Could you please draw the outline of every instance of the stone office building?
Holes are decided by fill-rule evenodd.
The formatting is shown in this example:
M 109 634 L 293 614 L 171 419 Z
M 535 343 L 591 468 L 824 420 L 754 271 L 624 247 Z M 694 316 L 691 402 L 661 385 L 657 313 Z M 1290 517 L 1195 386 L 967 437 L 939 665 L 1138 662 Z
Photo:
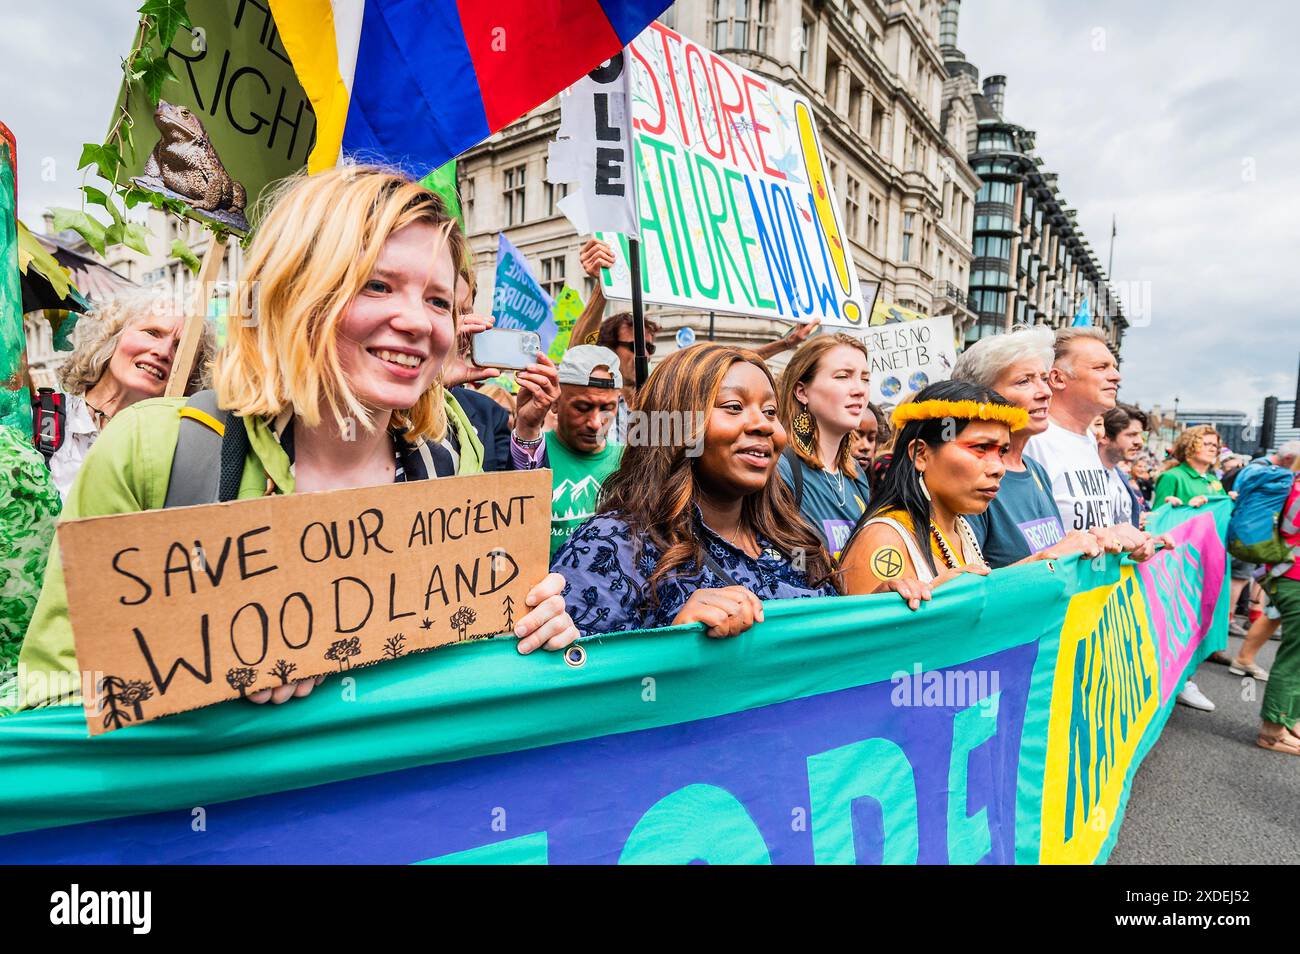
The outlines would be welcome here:
M 973 110 L 943 110 L 946 70 L 939 46 L 939 1 L 930 0 L 680 0 L 661 17 L 666 24 L 746 68 L 805 95 L 813 104 L 836 193 L 847 217 L 845 230 L 861 282 L 880 285 L 880 299 L 930 315 L 951 314 L 959 336 L 969 336 L 978 319 L 966 301 L 972 255 L 970 240 L 979 181 L 965 157 L 974 126 Z M 461 157 L 457 172 L 470 240 L 478 261 L 478 310 L 489 310 L 499 231 L 525 253 L 543 285 L 554 295 L 567 283 L 588 296 L 593 284 L 582 272 L 577 256 L 583 240 L 555 207 L 567 188 L 546 183 L 547 144 L 554 139 L 559 120 L 558 100 L 551 100 Z M 716 339 L 731 342 L 771 340 L 790 328 L 780 322 L 716 314 Z M 679 327 L 691 325 L 703 339 L 710 323 L 708 312 L 648 308 L 662 324 L 660 346 L 668 344 Z

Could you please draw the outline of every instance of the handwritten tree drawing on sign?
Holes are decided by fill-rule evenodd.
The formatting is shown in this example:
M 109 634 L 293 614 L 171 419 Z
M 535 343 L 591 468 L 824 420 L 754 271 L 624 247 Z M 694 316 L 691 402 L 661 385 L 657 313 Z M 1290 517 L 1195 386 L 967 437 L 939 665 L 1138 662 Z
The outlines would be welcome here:
M 91 734 L 99 734 L 316 675 L 341 672 L 449 643 L 499 634 L 514 627 L 514 607 L 546 572 L 549 546 L 550 474 L 542 471 L 485 475 L 334 492 L 262 498 L 208 506 L 74 520 L 58 527 L 79 668 L 101 674 L 85 709 Z

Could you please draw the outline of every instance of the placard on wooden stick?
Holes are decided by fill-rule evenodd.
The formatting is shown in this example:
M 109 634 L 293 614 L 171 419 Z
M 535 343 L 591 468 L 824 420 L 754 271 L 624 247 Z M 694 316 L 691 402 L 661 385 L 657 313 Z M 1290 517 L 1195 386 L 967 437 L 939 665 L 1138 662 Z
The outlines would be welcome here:
M 79 668 L 96 675 L 84 710 L 93 736 L 319 674 L 340 672 L 454 642 L 509 632 L 526 612 L 524 596 L 548 571 L 550 471 L 498 473 L 333 492 L 269 497 L 214 505 L 73 520 L 60 525 L 58 531 Z
M 213 235 L 201 264 L 188 306 L 185 322 L 177 347 L 170 375 L 165 390 L 165 396 L 170 397 L 184 396 L 186 387 L 191 377 L 205 323 L 209 299 L 227 247 L 226 239 L 220 235 Z

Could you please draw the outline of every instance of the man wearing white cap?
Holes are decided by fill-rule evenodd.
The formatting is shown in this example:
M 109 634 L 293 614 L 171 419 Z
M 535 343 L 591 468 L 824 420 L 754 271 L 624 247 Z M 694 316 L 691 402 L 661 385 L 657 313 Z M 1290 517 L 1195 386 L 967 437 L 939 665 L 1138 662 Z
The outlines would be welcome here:
M 607 439 L 614 420 L 623 384 L 619 357 L 611 349 L 595 345 L 580 345 L 567 350 L 559 367 L 560 397 L 556 404 L 556 428 L 545 435 L 547 457 L 553 473 L 551 555 L 555 553 L 574 529 L 594 513 L 603 482 L 619 466 L 623 446 Z

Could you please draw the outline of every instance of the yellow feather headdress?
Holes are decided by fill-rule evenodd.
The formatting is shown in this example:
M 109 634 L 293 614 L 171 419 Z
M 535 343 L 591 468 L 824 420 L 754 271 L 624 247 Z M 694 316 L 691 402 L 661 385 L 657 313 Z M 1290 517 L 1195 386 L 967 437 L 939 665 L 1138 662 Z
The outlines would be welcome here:
M 1028 412 L 1019 407 L 984 403 L 968 400 L 958 401 L 928 400 L 902 404 L 895 408 L 892 414 L 893 425 L 897 428 L 908 422 L 948 418 L 963 420 L 979 420 L 999 422 L 1008 425 L 1012 431 L 1020 430 L 1028 424 Z

